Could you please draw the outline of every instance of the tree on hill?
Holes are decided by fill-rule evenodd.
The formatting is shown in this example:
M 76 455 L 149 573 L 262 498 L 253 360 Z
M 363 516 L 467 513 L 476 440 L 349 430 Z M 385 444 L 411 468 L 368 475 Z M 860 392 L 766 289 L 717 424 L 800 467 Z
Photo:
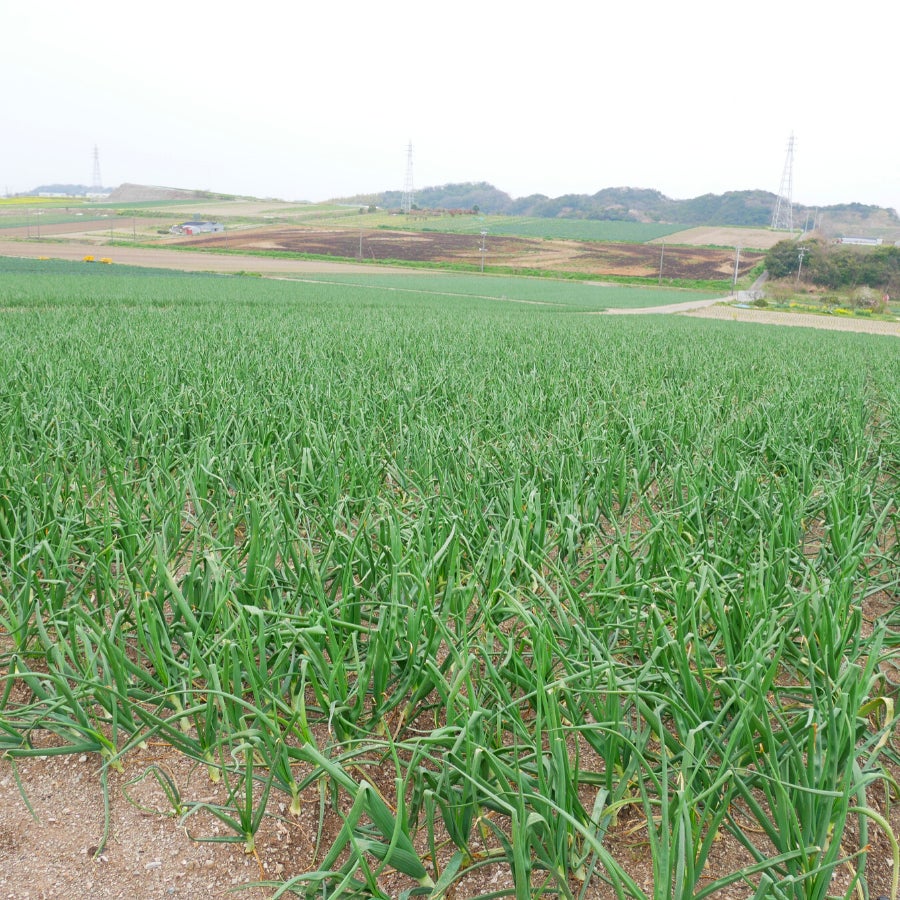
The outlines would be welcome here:
M 673 200 L 656 190 L 628 187 L 606 188 L 593 194 L 568 194 L 553 198 L 539 193 L 515 199 L 487 182 L 468 182 L 423 188 L 415 192 L 415 204 L 422 209 L 471 209 L 477 206 L 485 214 L 673 223 L 689 226 L 702 225 L 768 227 L 777 197 L 771 192 L 759 190 L 731 191 L 720 195 L 708 194 L 685 200 Z M 798 204 L 794 206 L 795 221 L 801 222 L 816 212 L 824 215 L 828 230 L 839 235 L 849 222 L 871 233 L 888 236 L 900 223 L 895 211 L 853 203 L 814 209 Z M 402 200 L 401 191 L 388 191 L 378 195 L 359 195 L 341 200 L 366 205 L 374 203 L 383 208 L 399 210 Z
M 472 209 L 477 206 L 482 212 L 490 214 L 505 214 L 512 202 L 510 196 L 485 182 L 474 183 L 470 182 L 427 187 L 415 190 L 414 195 L 415 205 L 421 209 Z M 399 191 L 388 191 L 373 195 L 358 195 L 348 198 L 341 198 L 344 202 L 361 203 L 374 203 L 385 209 L 400 209 L 404 195 Z
M 524 216 L 532 214 L 529 211 L 550 199 L 547 195 L 539 194 L 532 194 L 512 201 L 506 213 L 509 215 Z
M 786 239 L 778 242 L 766 253 L 765 260 L 766 269 L 771 278 L 783 278 L 791 276 L 797 272 L 800 264 L 800 250 L 803 250 L 804 258 L 807 271 L 815 254 L 812 251 L 812 242 L 800 244 L 793 240 Z
M 765 258 L 766 269 L 772 278 L 784 278 L 793 276 L 799 269 L 799 256 L 802 250 L 804 280 L 831 289 L 868 287 L 900 296 L 900 247 L 884 246 L 872 248 L 847 245 L 830 245 L 818 240 L 813 239 L 798 243 L 790 240 L 781 241 L 768 251 Z

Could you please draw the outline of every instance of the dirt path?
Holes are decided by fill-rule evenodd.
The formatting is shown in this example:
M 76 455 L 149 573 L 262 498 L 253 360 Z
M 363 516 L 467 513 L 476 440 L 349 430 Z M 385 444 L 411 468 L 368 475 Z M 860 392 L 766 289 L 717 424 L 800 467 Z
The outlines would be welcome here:
M 610 315 L 685 314 L 695 318 L 703 318 L 771 325 L 814 328 L 828 330 L 890 335 L 900 337 L 900 323 L 880 320 L 808 314 L 764 309 L 738 307 L 729 305 L 733 297 L 722 297 L 710 299 L 673 304 L 663 306 L 626 309 L 610 309 L 598 314 Z
M 810 327 L 819 329 L 890 335 L 900 337 L 900 322 L 893 322 L 834 316 L 817 315 L 758 309 L 747 309 L 723 305 L 709 305 L 687 312 L 693 317 L 796 327 Z
M 372 272 L 374 267 L 320 260 L 286 259 L 244 255 L 207 253 L 151 248 L 120 246 L 100 246 L 90 243 L 66 243 L 0 240 L 0 256 L 35 258 L 45 257 L 77 261 L 88 255 L 96 257 L 109 257 L 114 263 L 155 268 L 167 268 L 176 270 L 227 273 L 251 272 L 260 274 L 285 275 L 311 273 L 329 273 Z M 410 268 L 390 269 L 391 273 L 410 273 Z M 379 267 L 379 271 L 385 271 L 387 267 Z
M 717 304 L 728 302 L 730 298 L 719 297 L 710 299 L 698 300 L 652 307 L 630 308 L 614 308 L 591 314 L 612 315 L 635 315 L 668 314 L 687 312 L 711 307 Z
M 57 246 L 52 239 L 63 237 L 67 240 L 89 241 L 93 244 L 106 242 L 111 231 L 121 239 L 126 235 L 131 238 L 135 224 L 134 219 L 122 217 L 97 217 L 78 222 L 56 223 L 42 223 L 39 228 L 35 222 L 25 226 L 5 227 L 0 232 L 3 242 L 15 240 L 35 242 L 42 247 L 49 241 L 49 247 Z M 142 218 L 139 231 L 154 229 L 170 221 L 165 219 L 152 219 Z

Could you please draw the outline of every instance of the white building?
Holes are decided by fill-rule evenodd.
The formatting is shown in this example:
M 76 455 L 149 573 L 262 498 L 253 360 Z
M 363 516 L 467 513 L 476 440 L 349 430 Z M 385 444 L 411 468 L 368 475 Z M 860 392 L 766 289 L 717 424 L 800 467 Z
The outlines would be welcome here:
M 170 227 L 170 233 L 192 235 L 206 233 L 223 232 L 225 229 L 224 225 L 220 223 L 207 221 L 189 221 Z
M 840 243 L 845 244 L 868 246 L 877 246 L 883 244 L 883 238 L 872 238 L 853 236 L 844 236 L 840 238 Z

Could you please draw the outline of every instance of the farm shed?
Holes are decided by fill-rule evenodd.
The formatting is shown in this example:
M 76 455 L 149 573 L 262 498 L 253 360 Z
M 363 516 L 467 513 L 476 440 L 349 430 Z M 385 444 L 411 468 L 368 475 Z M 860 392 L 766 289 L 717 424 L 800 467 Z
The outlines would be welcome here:
M 845 244 L 869 246 L 877 246 L 883 243 L 883 238 L 874 238 L 854 236 L 844 236 L 840 238 L 840 243 Z
M 174 234 L 182 234 L 191 235 L 205 233 L 221 232 L 225 230 L 221 223 L 206 221 L 189 221 L 171 227 L 170 232 Z

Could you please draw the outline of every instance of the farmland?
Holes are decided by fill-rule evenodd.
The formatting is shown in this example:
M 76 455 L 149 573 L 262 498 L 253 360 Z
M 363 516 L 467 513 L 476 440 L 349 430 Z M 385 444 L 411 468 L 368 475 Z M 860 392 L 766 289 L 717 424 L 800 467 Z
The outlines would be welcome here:
M 484 237 L 484 258 L 486 267 L 511 271 L 541 271 L 551 274 L 574 273 L 581 276 L 611 276 L 652 279 L 662 275 L 665 280 L 714 282 L 729 284 L 734 272 L 735 251 L 717 248 L 672 246 L 664 248 L 642 243 L 600 243 L 490 235 Z M 481 235 L 416 231 L 291 228 L 270 227 L 256 230 L 244 230 L 234 234 L 196 237 L 175 243 L 197 249 L 220 249 L 307 254 L 373 261 L 400 261 L 436 264 L 460 264 L 476 270 L 481 265 Z M 761 254 L 747 252 L 741 256 L 739 275 L 746 275 L 762 258 Z
M 409 272 L 395 273 L 375 270 L 364 273 L 330 274 L 312 273 L 304 278 L 312 281 L 365 288 L 378 291 L 395 291 L 422 296 L 473 297 L 488 300 L 534 304 L 555 312 L 570 311 L 594 312 L 609 309 L 647 308 L 719 297 L 721 293 L 590 282 L 504 276 Z
M 289 257 L 303 256 L 474 270 L 484 266 L 489 270 L 587 279 L 603 277 L 628 281 L 654 280 L 670 286 L 725 288 L 734 278 L 735 246 L 743 247 L 737 276 L 744 279 L 763 258 L 760 249 L 771 245 L 775 232 L 746 229 L 718 229 L 685 231 L 678 225 L 511 216 L 441 215 L 427 211 L 405 216 L 333 204 L 293 204 L 274 201 L 195 199 L 98 203 L 85 203 L 75 199 L 20 198 L 0 205 L 0 238 L 3 242 L 49 240 L 58 243 L 86 242 L 152 247 L 177 246 L 187 249 Z M 186 217 L 221 220 L 227 233 L 179 240 L 169 235 L 169 228 Z
M 459 231 L 478 234 L 482 228 L 487 228 L 492 234 L 533 237 L 562 240 L 641 243 L 656 239 L 663 239 L 684 229 L 683 225 L 578 219 L 506 216 L 486 218 L 450 217 L 446 216 L 422 226 L 426 230 L 432 227 L 440 231 Z
M 339 284 L 129 271 L 80 265 L 3 262 L 0 273 L 0 583 L 0 748 L 6 769 L 46 754 L 91 758 L 112 784 L 122 768 L 146 812 L 180 822 L 195 834 L 266 859 L 274 824 L 303 833 L 267 890 L 311 896 L 718 897 L 819 898 L 893 892 L 887 780 L 895 764 L 900 428 L 900 351 L 895 338 L 659 317 L 641 320 L 578 315 L 605 302 L 561 292 L 552 303 L 486 301 L 475 276 Z M 190 790 L 145 754 L 159 748 L 202 766 L 203 783 Z M 496 292 L 518 300 L 540 300 L 509 282 Z
M 684 230 L 685 225 L 565 218 L 550 218 L 504 215 L 437 215 L 432 211 L 419 211 L 403 218 L 404 226 L 411 225 L 415 230 L 478 234 L 484 228 L 492 234 L 562 240 L 641 243 L 656 239 L 662 239 Z M 385 217 L 378 215 L 379 227 L 397 227 L 397 216 Z M 370 214 L 365 218 L 368 224 Z M 345 219 L 342 224 L 348 224 Z

